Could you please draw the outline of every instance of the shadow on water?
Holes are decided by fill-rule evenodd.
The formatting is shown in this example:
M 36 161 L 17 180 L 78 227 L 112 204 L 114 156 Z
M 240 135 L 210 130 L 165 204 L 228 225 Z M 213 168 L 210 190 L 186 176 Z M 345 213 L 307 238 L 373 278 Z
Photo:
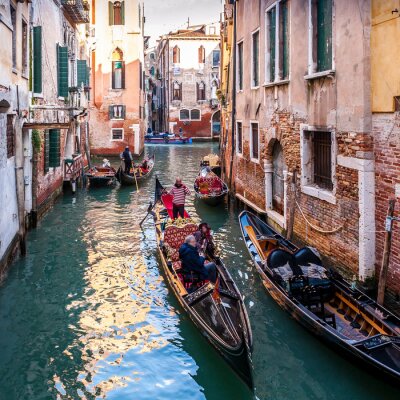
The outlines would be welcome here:
M 218 146 L 201 144 L 192 146 L 176 146 L 148 147 L 147 154 L 156 153 L 157 162 L 151 179 L 141 183 L 139 193 L 134 187 L 80 190 L 74 199 L 70 194 L 64 195 L 28 237 L 28 255 L 13 265 L 7 278 L 0 287 L 0 400 L 84 399 L 151 400 L 176 399 L 303 400 L 367 400 L 400 398 L 399 392 L 349 363 L 317 341 L 284 313 L 265 292 L 251 263 L 241 237 L 236 212 L 225 203 L 213 208 L 190 200 L 187 209 L 209 223 L 214 231 L 215 240 L 223 259 L 245 298 L 253 330 L 255 395 L 251 393 L 230 368 L 198 332 L 167 287 L 159 269 L 153 223 L 150 218 L 145 222 L 143 232 L 138 225 L 154 195 L 154 178 L 157 174 L 165 186 L 170 187 L 178 174 L 192 190 L 200 159 Z

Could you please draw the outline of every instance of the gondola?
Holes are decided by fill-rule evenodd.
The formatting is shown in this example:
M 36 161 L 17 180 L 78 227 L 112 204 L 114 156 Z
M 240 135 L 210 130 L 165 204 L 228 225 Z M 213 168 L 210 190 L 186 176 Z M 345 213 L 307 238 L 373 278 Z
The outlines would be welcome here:
M 221 170 L 220 157 L 216 154 L 210 154 L 202 158 L 200 165 L 202 167 L 209 167 L 213 173 L 214 173 L 219 177 L 221 177 Z
M 113 185 L 115 182 L 115 177 L 116 171 L 113 167 L 109 166 L 94 166 L 88 170 L 85 174 L 89 181 L 91 187 L 103 187 Z
M 192 142 L 192 138 L 186 137 L 180 137 L 173 134 L 163 133 L 159 133 L 161 134 L 151 134 L 145 135 L 145 143 L 148 144 L 166 144 L 170 145 L 175 144 L 191 144 Z
M 209 260 L 216 263 L 219 277 L 215 285 L 207 281 L 201 281 L 192 274 L 184 273 L 181 269 L 178 251 L 186 236 L 194 233 L 198 228 L 189 215 L 185 213 L 185 219 L 172 220 L 172 196 L 164 193 L 164 188 L 156 178 L 156 194 L 154 212 L 154 216 L 158 249 L 161 259 L 161 264 L 169 286 L 185 311 L 202 334 L 245 382 L 248 386 L 253 387 L 251 356 L 252 346 L 252 336 L 251 329 L 245 306 L 241 295 L 231 276 L 222 261 L 216 256 L 208 255 Z
M 396 384 L 400 385 L 400 319 L 344 280 L 339 274 L 324 268 L 317 251 L 310 247 L 299 248 L 276 232 L 268 225 L 252 213 L 245 211 L 238 216 L 244 240 L 256 268 L 266 289 L 277 304 L 313 334 L 360 365 Z
M 194 183 L 194 190 L 197 198 L 203 201 L 207 204 L 211 206 L 215 206 L 222 202 L 228 191 L 227 185 L 215 174 L 211 171 L 209 167 L 201 167 L 199 174 L 196 179 Z
M 136 185 L 136 183 L 149 177 L 154 167 L 155 161 L 155 156 L 154 154 L 147 159 L 147 168 L 144 167 L 144 162 L 146 159 L 140 164 L 135 164 L 132 168 L 134 172 L 127 174 L 122 169 L 121 165 L 115 175 L 118 181 L 124 186 L 131 186 Z M 135 176 L 132 174 L 135 173 Z

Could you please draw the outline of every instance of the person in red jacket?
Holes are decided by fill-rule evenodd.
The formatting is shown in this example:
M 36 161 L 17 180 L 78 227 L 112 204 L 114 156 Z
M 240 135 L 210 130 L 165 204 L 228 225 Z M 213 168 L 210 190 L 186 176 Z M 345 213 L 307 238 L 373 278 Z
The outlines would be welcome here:
M 175 184 L 171 190 L 168 193 L 173 196 L 172 202 L 173 204 L 173 220 L 179 217 L 184 218 L 184 211 L 186 196 L 191 194 L 188 188 L 182 182 L 181 178 L 177 176 Z

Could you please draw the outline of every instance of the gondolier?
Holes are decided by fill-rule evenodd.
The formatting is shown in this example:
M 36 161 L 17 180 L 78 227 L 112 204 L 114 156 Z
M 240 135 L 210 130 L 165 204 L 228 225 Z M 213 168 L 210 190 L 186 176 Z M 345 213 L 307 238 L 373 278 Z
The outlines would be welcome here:
M 133 158 L 128 146 L 127 145 L 124 151 L 121 155 L 121 157 L 124 161 L 125 167 L 124 172 L 128 175 L 132 167 L 132 162 Z
M 173 196 L 172 202 L 173 204 L 173 219 L 177 219 L 179 215 L 183 219 L 185 214 L 184 211 L 186 196 L 191 194 L 190 190 L 183 184 L 181 178 L 177 176 L 175 184 L 171 190 L 168 193 Z

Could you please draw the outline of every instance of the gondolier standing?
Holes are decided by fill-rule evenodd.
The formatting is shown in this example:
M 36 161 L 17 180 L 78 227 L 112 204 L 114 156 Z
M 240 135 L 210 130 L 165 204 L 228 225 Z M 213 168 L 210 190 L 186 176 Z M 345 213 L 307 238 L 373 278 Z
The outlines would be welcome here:
M 125 167 L 124 173 L 129 174 L 132 167 L 132 159 L 133 161 L 132 155 L 129 149 L 129 145 L 128 147 L 127 145 L 123 153 L 121 153 L 121 157 L 124 161 Z
M 191 194 L 189 189 L 182 182 L 181 178 L 177 176 L 175 184 L 169 192 L 169 194 L 173 196 L 173 201 L 172 199 L 173 207 L 173 220 L 179 217 L 184 218 L 184 212 L 185 202 L 186 196 Z

